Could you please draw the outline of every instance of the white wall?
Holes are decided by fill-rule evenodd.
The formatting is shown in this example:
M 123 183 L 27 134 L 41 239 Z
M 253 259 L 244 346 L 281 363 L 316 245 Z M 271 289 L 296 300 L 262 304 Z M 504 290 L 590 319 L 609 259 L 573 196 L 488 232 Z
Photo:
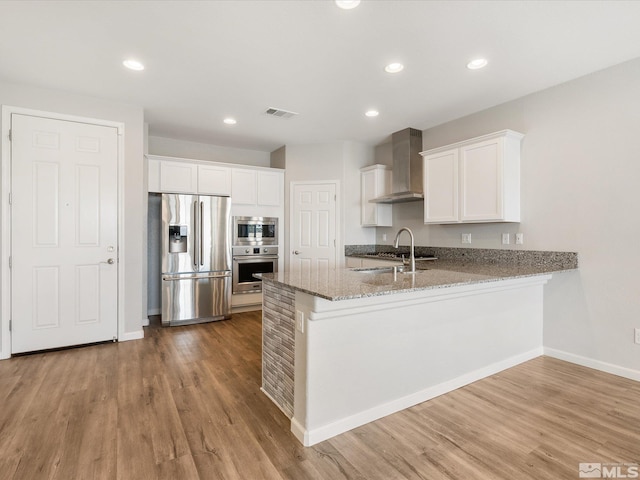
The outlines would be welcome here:
M 270 167 L 270 152 L 233 148 L 161 137 L 155 136 L 149 136 L 148 154 L 212 161 L 264 167 Z
M 285 224 L 289 226 L 290 198 L 290 188 L 291 182 L 335 180 L 340 181 L 340 207 L 339 216 L 342 241 L 339 247 L 339 258 L 343 260 L 344 244 L 371 244 L 375 242 L 375 229 L 360 227 L 360 184 L 359 167 L 374 164 L 374 148 L 354 142 L 341 141 L 332 143 L 307 145 L 286 145 L 285 195 Z M 289 252 L 289 235 L 286 231 L 285 251 Z M 288 263 L 288 254 L 285 252 L 285 259 Z
M 4 105 L 125 123 L 125 142 L 124 146 L 125 164 L 124 196 L 126 204 L 124 223 L 125 233 L 124 258 L 120 258 L 121 265 L 125 268 L 124 322 L 125 334 L 135 335 L 141 333 L 143 317 L 143 279 L 146 274 L 143 259 L 146 255 L 146 248 L 141 221 L 144 217 L 146 209 L 146 193 L 145 174 L 143 166 L 143 111 L 141 107 L 58 91 L 0 82 L 0 104 Z
M 423 226 L 421 204 L 394 205 L 394 228 L 377 228 L 378 244 L 383 233 L 394 233 L 401 226 L 408 226 L 416 231 L 419 245 L 460 247 L 460 233 L 472 233 L 472 247 L 503 248 L 500 242 L 501 233 L 524 232 L 524 246 L 509 245 L 510 249 L 577 251 L 581 267 L 578 272 L 556 275 L 546 288 L 544 347 L 568 353 L 574 358 L 602 367 L 611 364 L 640 372 L 640 345 L 633 344 L 633 329 L 640 326 L 640 283 L 638 272 L 640 253 L 635 241 L 640 238 L 640 197 L 638 193 L 640 176 L 640 58 L 466 117 L 423 131 L 423 146 L 427 149 L 507 128 L 524 133 L 521 182 L 522 220 L 520 224 L 501 224 L 450 226 Z

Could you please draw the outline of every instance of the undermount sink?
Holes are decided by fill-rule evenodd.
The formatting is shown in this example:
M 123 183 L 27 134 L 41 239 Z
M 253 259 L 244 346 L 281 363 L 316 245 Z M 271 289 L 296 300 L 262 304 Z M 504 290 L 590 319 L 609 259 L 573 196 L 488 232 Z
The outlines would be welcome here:
M 395 270 L 398 272 L 402 272 L 402 266 L 396 267 L 385 267 L 363 268 L 356 268 L 350 270 L 357 273 L 370 274 L 374 274 L 391 273 Z
M 385 253 L 383 254 L 365 254 L 360 256 L 367 258 L 385 260 L 396 260 L 401 261 L 399 260 L 405 259 L 409 257 L 409 253 Z M 416 261 L 423 260 L 437 260 L 437 257 L 430 255 L 423 256 L 416 256 L 415 259 Z

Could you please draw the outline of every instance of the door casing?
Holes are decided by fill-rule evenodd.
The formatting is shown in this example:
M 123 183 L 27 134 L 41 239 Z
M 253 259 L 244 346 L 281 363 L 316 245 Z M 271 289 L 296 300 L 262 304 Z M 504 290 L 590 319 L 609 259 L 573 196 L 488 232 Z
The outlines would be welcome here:
M 118 301 L 117 315 L 118 339 L 123 339 L 125 334 L 124 327 L 124 308 L 125 266 L 124 237 L 125 233 L 124 228 L 124 123 L 36 110 L 19 107 L 2 105 L 2 135 L 1 139 L 2 155 L 0 162 L 1 181 L 0 186 L 0 223 L 2 227 L 0 242 L 0 359 L 11 358 L 11 337 L 10 326 L 11 304 L 11 276 L 9 264 L 9 260 L 11 253 L 11 213 L 10 198 L 11 176 L 11 144 L 9 138 L 9 133 L 11 125 L 11 115 L 15 113 L 53 119 L 86 123 L 117 128 L 118 134 L 117 186 L 118 218 L 118 285 L 117 289 Z

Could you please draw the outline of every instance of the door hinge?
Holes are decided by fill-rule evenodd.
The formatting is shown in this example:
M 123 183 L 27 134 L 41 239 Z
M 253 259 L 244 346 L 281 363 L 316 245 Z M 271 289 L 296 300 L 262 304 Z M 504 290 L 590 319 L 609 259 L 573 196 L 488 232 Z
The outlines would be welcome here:
M 9 129 L 9 141 L 12 141 L 12 131 L 13 130 Z
M 12 203 L 12 195 L 10 191 L 9 193 L 9 205 L 13 204 Z
M 12 258 L 13 257 L 9 256 L 9 262 L 8 260 L 9 266 L 9 268 L 12 268 Z
M 9 320 L 9 330 L 11 333 L 12 329 L 12 320 Z

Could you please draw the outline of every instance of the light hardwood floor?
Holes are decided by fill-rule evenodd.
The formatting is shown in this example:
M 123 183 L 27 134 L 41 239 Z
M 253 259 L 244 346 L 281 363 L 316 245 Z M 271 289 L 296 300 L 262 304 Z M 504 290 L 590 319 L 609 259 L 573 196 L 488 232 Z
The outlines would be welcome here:
M 236 315 L 229 321 L 175 328 L 148 327 L 144 340 L 101 345 L 23 356 L 0 362 L 0 478 L 9 480 L 72 479 L 245 479 L 368 479 L 578 479 L 578 462 L 640 462 L 640 383 L 542 357 L 306 449 L 289 432 L 289 421 L 260 391 L 261 323 L 259 311 Z

